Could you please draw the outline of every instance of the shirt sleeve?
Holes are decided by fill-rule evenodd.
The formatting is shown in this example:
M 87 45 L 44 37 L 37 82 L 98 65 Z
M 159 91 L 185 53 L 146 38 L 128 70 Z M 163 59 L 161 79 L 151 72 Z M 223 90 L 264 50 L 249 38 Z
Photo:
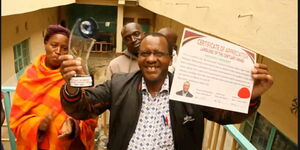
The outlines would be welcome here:
M 105 110 L 110 108 L 111 91 L 110 90 L 110 80 L 104 83 L 99 85 L 94 88 L 81 88 L 79 93 L 74 97 L 68 97 L 63 87 L 61 89 L 61 103 L 64 110 L 67 114 L 74 118 L 78 120 L 85 120 L 96 117 L 105 111 Z M 69 100 L 72 99 L 77 99 L 73 101 Z

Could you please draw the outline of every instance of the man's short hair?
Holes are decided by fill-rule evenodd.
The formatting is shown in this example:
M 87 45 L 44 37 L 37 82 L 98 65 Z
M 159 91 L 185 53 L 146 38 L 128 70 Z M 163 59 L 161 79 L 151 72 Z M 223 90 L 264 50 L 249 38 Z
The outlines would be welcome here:
M 190 85 L 190 82 L 189 81 L 185 81 L 184 84 L 186 84 L 186 83 Z
M 129 24 L 133 24 L 137 26 L 137 27 L 142 33 L 142 28 L 140 24 L 133 22 L 129 22 L 125 24 L 121 30 L 122 39 L 123 37 L 124 31 Z

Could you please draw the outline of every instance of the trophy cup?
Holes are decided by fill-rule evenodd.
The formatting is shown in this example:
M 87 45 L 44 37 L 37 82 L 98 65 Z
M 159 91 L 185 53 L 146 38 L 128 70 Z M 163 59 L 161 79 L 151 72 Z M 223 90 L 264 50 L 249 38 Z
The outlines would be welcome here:
M 83 70 L 83 72 L 81 72 L 72 77 L 70 81 L 70 86 L 73 87 L 86 87 L 93 86 L 93 82 L 92 78 L 89 73 L 88 68 L 88 60 L 91 49 L 95 42 L 95 39 L 93 39 L 98 29 L 96 21 L 92 18 L 83 19 L 79 18 L 76 22 L 71 31 L 69 42 L 69 54 L 76 58 L 80 57 L 81 59 L 81 63 Z

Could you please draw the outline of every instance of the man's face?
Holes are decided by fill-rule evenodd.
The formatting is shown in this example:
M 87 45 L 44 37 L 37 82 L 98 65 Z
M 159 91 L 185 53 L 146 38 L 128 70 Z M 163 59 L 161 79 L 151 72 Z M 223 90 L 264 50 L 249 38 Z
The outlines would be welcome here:
M 165 78 L 167 74 L 169 65 L 171 61 L 171 58 L 168 52 L 168 45 L 167 40 L 163 37 L 154 37 L 150 35 L 145 38 L 141 43 L 140 49 L 137 61 L 140 68 L 147 83 L 148 82 L 164 82 Z
M 143 36 L 143 34 L 142 29 L 136 24 L 132 23 L 125 26 L 123 32 L 122 31 L 122 36 L 126 46 L 127 46 L 129 52 L 137 56 L 141 40 Z
M 189 90 L 190 84 L 186 82 L 185 82 L 183 86 L 183 91 L 186 92 Z

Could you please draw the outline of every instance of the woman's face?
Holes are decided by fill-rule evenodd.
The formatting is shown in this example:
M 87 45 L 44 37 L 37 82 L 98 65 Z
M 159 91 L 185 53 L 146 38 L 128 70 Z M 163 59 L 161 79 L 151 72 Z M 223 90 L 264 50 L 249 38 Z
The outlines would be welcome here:
M 64 55 L 68 53 L 68 40 L 69 40 L 67 36 L 58 33 L 51 36 L 48 41 L 44 44 L 46 52 L 46 66 L 52 69 L 56 69 L 60 67 L 61 63 L 58 58 L 60 55 Z

